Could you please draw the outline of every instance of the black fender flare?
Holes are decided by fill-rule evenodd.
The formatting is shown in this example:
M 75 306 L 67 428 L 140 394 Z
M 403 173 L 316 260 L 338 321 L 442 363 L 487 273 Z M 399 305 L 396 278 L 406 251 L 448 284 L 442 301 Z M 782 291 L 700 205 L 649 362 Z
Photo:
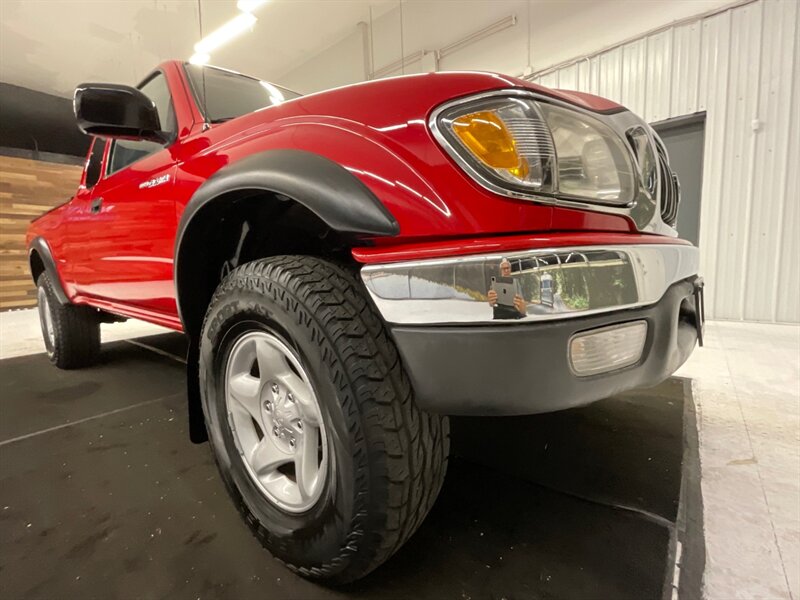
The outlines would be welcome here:
M 222 194 L 239 190 L 263 190 L 283 195 L 305 206 L 336 231 L 377 236 L 391 236 L 399 234 L 399 225 L 393 216 L 373 193 L 364 184 L 345 168 L 328 158 L 307 151 L 288 149 L 275 149 L 254 154 L 220 169 L 198 188 L 186 206 L 181 217 L 176 234 L 176 256 L 184 234 L 194 217 L 204 205 Z
M 222 195 L 238 191 L 263 190 L 284 196 L 306 207 L 334 230 L 345 233 L 378 236 L 393 236 L 399 233 L 399 224 L 379 199 L 355 176 L 339 164 L 325 157 L 311 152 L 292 149 L 276 149 L 256 153 L 220 169 L 197 189 L 182 213 L 176 233 L 174 256 L 174 276 L 178 309 L 185 327 L 184 315 L 181 309 L 181 263 L 185 258 L 181 253 L 186 233 L 190 230 L 192 222 L 205 206 Z
M 66 305 L 70 303 L 67 295 L 62 286 L 61 280 L 57 270 L 56 264 L 49 246 L 45 239 L 40 236 L 36 236 L 31 242 L 29 246 L 28 253 L 29 268 L 34 279 L 34 284 L 37 283 L 32 262 L 33 253 L 36 252 L 42 262 L 45 271 L 48 275 L 50 279 L 57 299 L 62 305 Z
M 399 233 L 399 224 L 377 197 L 364 184 L 345 168 L 332 160 L 311 152 L 289 149 L 276 149 L 256 153 L 220 169 L 198 188 L 184 209 L 176 231 L 173 269 L 177 308 L 188 339 L 187 366 L 187 383 L 190 437 L 193 442 L 200 443 L 208 440 L 201 404 L 199 384 L 199 332 L 191 330 L 181 298 L 187 275 L 182 250 L 192 246 L 184 241 L 193 221 L 204 207 L 221 196 L 240 191 L 261 190 L 284 196 L 304 206 L 316 215 L 332 229 L 345 233 L 375 236 L 393 236 Z

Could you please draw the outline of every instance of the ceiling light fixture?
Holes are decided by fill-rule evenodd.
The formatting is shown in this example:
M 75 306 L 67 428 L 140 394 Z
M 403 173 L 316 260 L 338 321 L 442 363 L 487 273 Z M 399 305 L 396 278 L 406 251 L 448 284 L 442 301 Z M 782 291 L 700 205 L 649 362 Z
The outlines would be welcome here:
M 229 41 L 252 27 L 256 23 L 257 18 L 248 12 L 243 12 L 238 15 L 202 39 L 194 46 L 195 56 L 200 55 L 207 55 L 212 51 L 220 47 Z
M 265 3 L 269 0 L 239 0 L 237 3 L 237 9 L 241 11 L 246 13 L 250 13 Z

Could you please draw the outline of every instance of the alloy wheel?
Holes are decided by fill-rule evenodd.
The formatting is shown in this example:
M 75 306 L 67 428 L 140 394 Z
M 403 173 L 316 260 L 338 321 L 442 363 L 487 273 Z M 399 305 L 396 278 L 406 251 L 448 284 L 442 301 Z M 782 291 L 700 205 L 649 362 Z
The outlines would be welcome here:
M 309 510 L 320 497 L 327 476 L 328 454 L 326 433 L 317 398 L 309 377 L 295 352 L 275 334 L 265 331 L 251 331 L 240 336 L 234 343 L 228 357 L 225 379 L 225 398 L 229 427 L 250 478 L 269 500 L 286 512 L 297 513 Z

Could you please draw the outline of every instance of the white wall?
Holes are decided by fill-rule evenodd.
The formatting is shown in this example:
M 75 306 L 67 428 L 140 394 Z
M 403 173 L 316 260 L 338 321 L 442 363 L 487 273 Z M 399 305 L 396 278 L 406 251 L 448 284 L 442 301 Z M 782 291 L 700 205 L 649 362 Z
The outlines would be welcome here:
M 671 22 L 730 4 L 730 0 L 466 0 L 405 0 L 373 19 L 372 51 L 375 71 L 399 60 L 402 49 L 406 57 L 421 51 L 435 51 L 510 15 L 516 16 L 517 24 L 465 48 L 441 61 L 438 70 L 492 70 L 519 76 L 528 66 L 537 71 L 582 54 L 589 53 Z M 308 92 L 326 89 L 330 80 L 341 85 L 363 80 L 363 53 L 358 57 L 333 47 L 321 52 L 304 63 L 274 78 L 280 83 L 292 80 L 300 91 Z M 352 33 L 347 38 L 355 49 L 361 48 L 361 35 L 353 22 Z M 423 71 L 422 65 L 418 62 L 405 69 L 405 73 Z M 527 56 L 530 40 L 530 62 Z
M 440 61 L 439 70 L 484 69 L 520 75 L 528 64 L 528 39 L 531 43 L 531 68 L 541 74 L 532 79 L 548 86 L 588 91 L 619 101 L 652 122 L 702 111 L 707 112 L 700 240 L 703 274 L 707 281 L 707 315 L 719 319 L 800 322 L 800 97 L 800 13 L 797 0 L 760 0 L 664 29 L 647 37 L 643 33 L 719 6 L 724 2 L 618 2 L 532 2 L 499 0 L 495 2 L 403 2 L 403 47 L 406 57 L 420 50 L 436 50 L 513 13 L 519 18 L 516 25 L 480 41 Z M 362 38 L 357 32 L 347 54 L 328 51 L 280 78 L 305 92 L 364 79 Z M 372 51 L 376 70 L 400 58 L 399 6 L 374 22 Z M 638 35 L 643 37 L 607 51 L 599 51 Z M 548 72 L 543 70 L 572 58 L 581 59 Z M 406 73 L 423 70 L 419 61 L 406 67 Z M 530 37 L 526 17 L 531 6 Z
M 651 122 L 702 111 L 707 112 L 700 225 L 701 270 L 707 282 L 707 309 L 710 316 L 721 319 L 800 322 L 800 107 L 800 12 L 796 0 L 761 0 L 708 18 L 671 28 L 533 79 L 546 86 L 576 89 L 599 94 L 619 101 Z

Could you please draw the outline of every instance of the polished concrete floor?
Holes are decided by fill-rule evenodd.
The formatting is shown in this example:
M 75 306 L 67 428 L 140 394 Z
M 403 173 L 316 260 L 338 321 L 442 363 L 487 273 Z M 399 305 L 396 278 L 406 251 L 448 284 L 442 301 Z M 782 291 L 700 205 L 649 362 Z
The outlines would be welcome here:
M 685 527 L 705 534 L 704 596 L 710 598 L 800 598 L 800 327 L 790 326 L 712 322 L 708 327 L 706 348 L 698 349 L 679 375 L 690 378 L 697 408 L 701 468 L 691 476 L 702 485 L 703 525 L 683 519 Z M 602 461 L 593 460 L 595 454 L 581 454 L 590 470 L 548 468 L 540 453 L 532 452 L 530 460 L 517 461 L 513 468 L 492 454 L 503 450 L 503 445 L 484 446 L 480 456 L 470 455 L 461 445 L 460 458 L 455 458 L 451 473 L 471 473 L 485 467 L 483 481 L 502 476 L 560 494 L 578 500 L 582 492 L 573 488 L 575 483 L 591 482 L 589 505 L 607 507 L 621 501 L 622 510 L 639 509 L 642 505 L 624 506 L 626 500 L 602 491 L 610 480 L 628 475 L 606 455 Z M 124 389 L 93 390 L 93 386 L 63 378 L 44 401 L 60 408 L 37 423 L 43 428 L 56 427 L 52 435 L 68 435 L 60 426 L 82 419 L 97 424 L 145 409 L 149 404 L 130 409 L 116 404 L 130 386 L 119 376 L 113 376 Z M 0 359 L 42 351 L 38 324 L 31 310 L 0 314 Z M 133 322 L 107 327 L 103 340 L 150 334 L 162 330 Z M 6 378 L 2 380 L 3 440 L 26 434 L 9 412 Z M 602 447 L 614 449 L 613 424 L 621 415 L 613 412 L 603 417 L 596 415 L 598 426 L 604 418 L 612 435 Z M 152 408 L 173 402 L 173 411 L 182 410 L 180 399 L 156 397 Z M 634 486 L 645 486 L 658 478 L 640 470 Z M 519 421 L 513 426 L 543 434 L 534 421 Z M 7 448 L 30 441 L 0 446 L 0 462 L 6 465 Z M 402 553 L 384 569 L 400 568 L 406 555 Z M 147 381 L 136 385 L 142 397 L 150 395 Z M 186 443 L 179 453 L 196 453 L 199 449 Z M 183 427 L 178 416 L 172 413 L 167 422 Z M 568 429 L 580 430 L 579 421 L 566 421 Z M 474 426 L 462 422 L 463 436 L 471 433 Z M 1 562 L 14 553 L 4 544 Z M 645 519 L 661 514 L 644 507 Z M 48 482 L 46 495 L 57 493 L 57 487 Z M 486 587 L 470 587 L 478 598 Z M 697 568 L 698 561 L 693 559 L 682 568 Z M 77 413 L 63 408 L 70 403 L 80 408 Z M 493 425 L 487 420 L 480 429 L 486 433 Z M 503 437 L 504 425 L 490 436 Z M 459 475 L 453 475 L 453 489 L 458 489 Z M 6 568 L 0 570 L 0 578 L 9 576 Z M 273 597 L 292 597 L 287 591 Z M 641 408 L 636 412 L 656 414 Z M 552 477 L 560 478 L 553 488 Z M 216 477 L 210 468 L 207 477 Z M 360 592 L 367 598 L 375 594 Z

